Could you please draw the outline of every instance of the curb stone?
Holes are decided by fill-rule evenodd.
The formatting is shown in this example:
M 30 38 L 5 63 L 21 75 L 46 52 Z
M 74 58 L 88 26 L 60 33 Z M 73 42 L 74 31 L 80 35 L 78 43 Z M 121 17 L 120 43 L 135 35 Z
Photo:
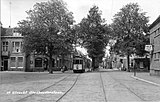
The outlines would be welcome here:
M 137 80 L 139 80 L 153 85 L 160 87 L 160 84 L 154 83 L 154 82 L 143 79 L 132 75 L 131 77 Z

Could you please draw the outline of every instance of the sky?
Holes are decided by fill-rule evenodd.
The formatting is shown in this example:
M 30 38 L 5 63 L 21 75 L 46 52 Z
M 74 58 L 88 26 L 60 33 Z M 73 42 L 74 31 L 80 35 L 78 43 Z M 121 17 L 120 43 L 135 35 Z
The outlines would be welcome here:
M 138 4 L 143 11 L 143 12 L 147 12 L 146 16 L 149 16 L 149 24 L 153 23 L 153 22 L 160 14 L 160 0 L 62 0 L 67 3 L 67 7 L 69 10 L 69 11 L 73 12 L 74 19 L 78 24 L 82 19 L 82 18 L 86 17 L 90 8 L 94 5 L 98 6 L 99 8 L 102 12 L 102 18 L 105 18 L 107 23 L 109 24 L 112 23 L 113 16 L 118 12 L 119 12 L 121 8 L 125 5 L 129 3 L 138 3 Z M 3 27 L 10 27 L 8 26 L 14 27 L 18 26 L 17 23 L 22 20 L 25 19 L 26 19 L 27 15 L 25 11 L 32 9 L 34 4 L 36 4 L 36 2 L 40 2 L 49 1 L 47 0 L 1 0 L 1 21 L 3 25 Z M 11 7 L 10 5 L 9 1 L 10 3 L 11 1 Z
M 74 20 L 78 23 L 83 19 L 81 18 L 87 17 L 88 12 L 93 5 L 95 5 L 99 7 L 99 8 L 102 12 L 102 18 L 106 18 L 105 19 L 108 25 L 112 23 L 113 16 L 118 12 L 119 12 L 122 7 L 129 3 L 138 3 L 138 4 L 142 10 L 142 11 L 147 13 L 146 16 L 149 16 L 149 24 L 153 23 L 160 14 L 160 0 L 62 0 L 67 3 L 67 7 L 69 10 L 69 11 L 73 12 Z M 44 2 L 49 0 L 0 0 L 1 2 L 1 4 L 0 9 L 1 7 L 0 14 L 1 14 L 0 17 L 2 24 L 3 27 L 9 27 L 9 26 L 13 27 L 17 27 L 18 25 L 17 26 L 18 21 L 20 21 L 26 19 L 27 15 L 25 11 L 27 11 L 31 9 L 33 9 L 33 5 L 37 3 L 35 2 Z M 88 52 L 82 48 L 77 48 L 82 51 L 86 54 Z M 11 5 L 10 3 L 11 1 Z

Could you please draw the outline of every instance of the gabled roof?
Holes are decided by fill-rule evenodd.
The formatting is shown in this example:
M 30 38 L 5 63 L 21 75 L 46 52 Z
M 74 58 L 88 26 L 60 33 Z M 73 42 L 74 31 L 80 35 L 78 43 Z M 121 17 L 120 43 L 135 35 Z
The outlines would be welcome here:
M 13 34 L 13 28 L 5 28 L 1 27 L 2 31 L 1 29 L 1 36 L 12 36 Z
M 160 23 L 160 14 L 159 16 L 149 27 L 149 29 L 151 29 L 156 25 L 159 23 Z
M 1 32 L 1 36 L 4 37 L 21 37 L 21 34 L 17 32 L 15 28 L 9 28 L 11 27 L 7 28 L 4 28 L 0 27 L 2 28 Z

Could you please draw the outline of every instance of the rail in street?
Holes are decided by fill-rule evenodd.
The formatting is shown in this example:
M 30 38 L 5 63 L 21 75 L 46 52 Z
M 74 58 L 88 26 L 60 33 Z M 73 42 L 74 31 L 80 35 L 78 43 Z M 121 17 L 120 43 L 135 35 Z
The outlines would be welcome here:
M 39 100 L 42 100 L 46 102 L 50 101 L 59 102 L 61 99 L 62 98 L 70 91 L 77 81 L 79 76 L 81 75 L 79 74 L 71 74 L 67 76 L 51 85 L 48 86 L 44 88 L 39 91 L 38 90 L 39 94 L 35 93 L 31 94 L 16 101 L 17 102 L 39 102 Z M 45 95 L 45 92 L 49 92 L 47 93 Z M 56 92 L 53 92 L 54 91 Z M 43 94 L 40 94 L 41 93 Z
M 133 73 L 121 71 L 113 70 L 114 71 L 108 70 L 101 70 L 96 72 L 76 73 L 68 72 L 64 73 L 60 73 L 49 75 L 45 74 L 43 77 L 46 77 L 45 79 L 50 78 L 52 79 L 45 80 L 33 81 L 17 83 L 12 84 L 12 83 L 5 84 L 0 85 L 1 96 L 2 102 L 134 102 L 160 102 L 160 87 L 157 86 L 152 84 L 137 80 L 131 77 Z M 30 91 L 32 90 L 40 93 L 36 94 L 38 93 L 24 94 L 1 94 L 8 91 L 9 90 L 15 90 L 19 91 L 26 90 L 26 89 Z M 42 73 L 39 74 L 34 76 L 35 77 L 39 76 L 44 74 Z M 29 83 L 26 86 L 25 83 Z M 57 77 L 59 76 L 64 76 L 62 77 Z M 42 76 L 41 77 L 38 78 L 42 78 Z M 47 93 L 44 92 L 49 92 Z
M 137 97 L 142 101 L 147 101 L 144 99 L 139 95 L 128 87 L 124 84 L 118 80 L 110 76 L 112 79 L 119 83 L 122 87 L 126 88 L 129 92 Z
M 107 100 L 105 89 L 105 87 L 101 73 L 100 71 L 100 81 L 101 79 L 102 88 L 104 96 L 105 102 L 109 102 Z

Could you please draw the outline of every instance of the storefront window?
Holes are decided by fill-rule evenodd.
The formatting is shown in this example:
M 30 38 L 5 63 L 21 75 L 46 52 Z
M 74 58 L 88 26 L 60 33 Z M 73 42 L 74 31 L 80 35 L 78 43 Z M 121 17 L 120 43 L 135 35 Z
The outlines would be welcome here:
M 15 66 L 16 68 L 16 57 L 11 57 L 11 59 L 10 66 L 14 68 Z
M 35 61 L 35 67 L 42 67 L 42 58 L 36 58 Z
M 23 67 L 23 57 L 18 57 L 18 59 L 17 66 L 21 68 Z

